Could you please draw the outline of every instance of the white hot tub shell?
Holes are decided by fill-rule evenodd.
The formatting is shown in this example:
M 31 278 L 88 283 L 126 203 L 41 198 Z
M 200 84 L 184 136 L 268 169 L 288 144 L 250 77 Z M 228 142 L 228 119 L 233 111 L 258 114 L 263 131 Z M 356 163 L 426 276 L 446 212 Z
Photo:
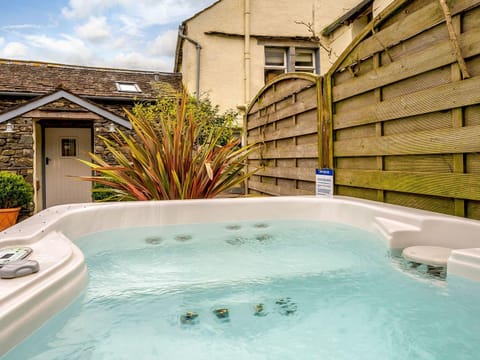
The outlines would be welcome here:
M 39 261 L 40 272 L 15 279 L 0 279 L 0 356 L 20 342 L 49 319 L 70 304 L 84 289 L 87 283 L 87 271 L 83 255 L 74 243 L 77 238 L 92 233 L 113 229 L 162 225 L 256 220 L 293 219 L 327 221 L 351 225 L 380 235 L 388 248 L 400 250 L 412 246 L 439 246 L 453 249 L 447 264 L 447 278 L 459 276 L 480 282 L 480 221 L 471 220 L 402 207 L 346 197 L 323 198 L 317 197 L 272 197 L 268 198 L 253 198 L 108 203 L 65 205 L 53 207 L 41 212 L 21 223 L 0 233 L 0 249 L 23 246 L 30 247 L 33 251 L 29 258 Z

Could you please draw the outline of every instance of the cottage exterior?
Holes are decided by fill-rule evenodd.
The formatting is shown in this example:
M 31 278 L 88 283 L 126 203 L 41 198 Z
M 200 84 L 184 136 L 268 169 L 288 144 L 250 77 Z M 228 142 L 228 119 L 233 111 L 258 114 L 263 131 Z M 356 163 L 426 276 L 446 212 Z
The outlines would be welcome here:
M 201 96 L 206 95 L 223 110 L 231 109 L 244 110 L 248 103 L 263 86 L 276 75 L 288 72 L 298 71 L 322 74 L 328 70 L 336 58 L 369 21 L 373 0 L 342 0 L 338 1 L 320 0 L 264 0 L 260 1 L 242 0 L 220 0 L 182 23 L 179 30 L 174 71 L 182 73 L 184 83 L 190 92 Z M 342 20 L 333 28 L 328 26 L 338 19 Z
M 152 100 L 164 96 L 172 96 L 181 89 L 181 75 L 148 71 L 139 71 L 85 67 L 36 62 L 0 60 L 0 170 L 12 171 L 23 175 L 34 187 L 35 211 L 59 204 L 85 202 L 91 201 L 91 183 L 75 180 L 72 176 L 91 175 L 90 168 L 80 163 L 78 159 L 89 159 L 87 153 L 92 152 L 99 154 L 105 153 L 105 148 L 97 135 L 108 136 L 109 132 L 117 128 L 128 130 L 131 126 L 123 111 L 132 107 L 136 101 Z

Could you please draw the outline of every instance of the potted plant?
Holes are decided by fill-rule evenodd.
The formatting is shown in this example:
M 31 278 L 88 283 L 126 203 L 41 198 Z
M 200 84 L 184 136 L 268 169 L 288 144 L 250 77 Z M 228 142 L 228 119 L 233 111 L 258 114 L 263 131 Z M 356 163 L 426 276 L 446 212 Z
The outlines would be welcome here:
M 17 220 L 21 208 L 28 208 L 31 203 L 33 195 L 33 190 L 31 185 L 25 181 L 25 179 L 20 175 L 5 171 L 0 171 L 0 231 L 1 231 L 15 224 Z

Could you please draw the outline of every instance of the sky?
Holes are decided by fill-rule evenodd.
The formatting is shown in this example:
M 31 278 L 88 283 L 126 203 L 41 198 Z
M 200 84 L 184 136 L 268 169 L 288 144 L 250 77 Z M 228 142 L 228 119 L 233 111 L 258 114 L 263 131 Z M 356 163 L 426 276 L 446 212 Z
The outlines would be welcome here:
M 0 0 L 0 58 L 22 60 L 30 60 L 80 65 L 148 70 L 172 72 L 174 59 L 178 28 L 182 22 L 216 1 L 214 0 Z

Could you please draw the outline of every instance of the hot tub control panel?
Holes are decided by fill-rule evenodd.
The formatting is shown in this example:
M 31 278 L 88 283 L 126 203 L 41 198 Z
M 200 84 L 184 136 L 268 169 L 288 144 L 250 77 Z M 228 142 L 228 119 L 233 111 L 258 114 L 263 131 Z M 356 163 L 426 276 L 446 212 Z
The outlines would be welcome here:
M 11 279 L 35 273 L 39 271 L 39 264 L 36 260 L 32 260 L 24 259 L 32 253 L 32 249 L 27 247 L 14 247 L 10 248 L 0 249 L 0 279 Z
M 32 253 L 32 249 L 27 247 L 14 247 L 10 248 L 0 249 L 0 268 L 9 263 L 12 262 L 26 258 L 26 257 Z
M 16 278 L 35 273 L 39 271 L 39 263 L 35 260 L 29 260 L 26 259 L 14 261 L 4 265 L 0 269 L 0 279 L 12 279 Z

